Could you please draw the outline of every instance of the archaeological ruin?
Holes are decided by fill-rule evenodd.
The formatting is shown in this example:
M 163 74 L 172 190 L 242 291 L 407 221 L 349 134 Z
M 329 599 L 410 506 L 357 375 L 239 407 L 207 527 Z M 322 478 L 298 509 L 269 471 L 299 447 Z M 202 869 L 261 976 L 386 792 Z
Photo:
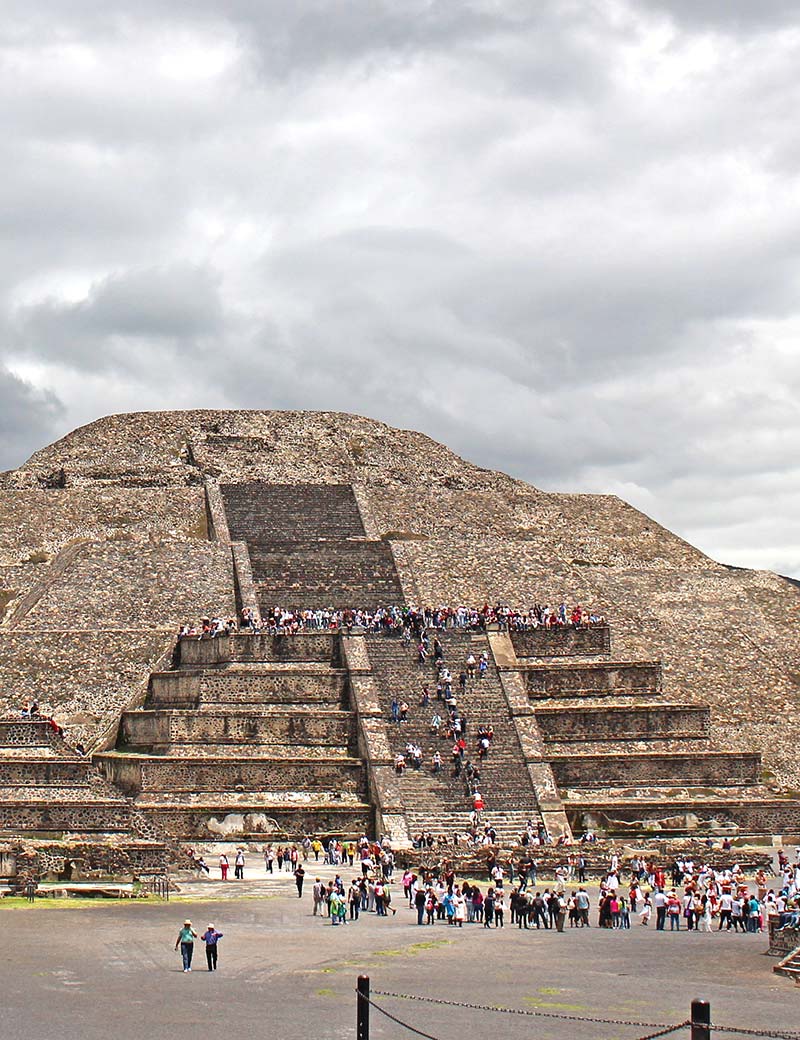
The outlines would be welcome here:
M 471 807 L 462 778 L 425 768 L 396 774 L 398 745 L 411 739 L 431 755 L 430 710 L 418 707 L 420 686 L 433 674 L 400 639 L 361 630 L 177 638 L 184 622 L 272 608 L 365 608 L 393 605 L 580 603 L 602 614 L 608 623 L 585 629 L 448 629 L 439 635 L 446 658 L 457 669 L 468 654 L 488 656 L 485 679 L 471 683 L 462 703 L 473 725 L 490 721 L 496 734 L 480 782 L 487 813 L 504 845 L 513 844 L 530 819 L 556 837 L 591 829 L 608 836 L 724 835 L 763 841 L 800 834 L 800 590 L 777 574 L 733 568 L 714 561 L 615 496 L 548 493 L 511 477 L 474 466 L 421 434 L 338 412 L 200 411 L 123 414 L 99 420 L 38 451 L 21 468 L 0 475 L 0 877 L 30 864 L 148 872 L 183 844 L 378 833 L 402 846 L 423 828 L 449 834 L 466 826 Z M 392 722 L 388 706 L 395 696 L 412 706 L 403 727 Z M 20 712 L 35 699 L 40 714 L 24 720 Z

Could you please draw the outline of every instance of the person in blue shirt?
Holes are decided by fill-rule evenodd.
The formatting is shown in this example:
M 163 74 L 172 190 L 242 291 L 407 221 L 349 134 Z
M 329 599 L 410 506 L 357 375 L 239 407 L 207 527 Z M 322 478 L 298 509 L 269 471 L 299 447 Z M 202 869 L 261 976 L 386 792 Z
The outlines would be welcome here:
M 202 938 L 206 945 L 206 957 L 209 971 L 213 971 L 217 970 L 218 947 L 218 942 L 224 935 L 215 929 L 214 924 L 210 923 Z
M 175 946 L 175 951 L 180 946 L 183 964 L 183 972 L 191 972 L 191 967 L 194 945 L 194 939 L 197 938 L 197 933 L 193 930 L 191 921 L 187 919 L 178 934 Z

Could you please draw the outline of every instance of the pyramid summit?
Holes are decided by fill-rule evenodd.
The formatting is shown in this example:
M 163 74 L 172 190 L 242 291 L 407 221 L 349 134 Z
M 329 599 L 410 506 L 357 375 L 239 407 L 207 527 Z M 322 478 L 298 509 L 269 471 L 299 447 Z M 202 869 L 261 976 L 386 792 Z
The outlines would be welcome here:
M 43 448 L 0 480 L 0 697 L 8 749 L 22 739 L 10 723 L 30 701 L 93 754 L 108 786 L 103 810 L 68 799 L 52 798 L 61 781 L 52 769 L 47 820 L 36 817 L 47 790 L 37 766 L 14 751 L 0 767 L 0 831 L 34 833 L 104 831 L 131 804 L 160 830 L 181 840 L 320 832 L 351 834 L 375 825 L 404 841 L 427 822 L 446 831 L 465 824 L 470 806 L 461 777 L 431 775 L 431 707 L 418 705 L 421 686 L 437 687 L 432 665 L 377 622 L 380 610 L 504 606 L 520 613 L 514 623 L 423 615 L 455 678 L 470 655 L 488 661 L 483 680 L 466 682 L 458 707 L 473 728 L 491 723 L 495 740 L 483 769 L 482 794 L 505 840 L 536 818 L 553 834 L 590 828 L 610 833 L 797 833 L 799 695 L 798 589 L 773 573 L 732 569 L 714 561 L 615 496 L 550 493 L 470 463 L 428 437 L 358 416 L 331 412 L 194 410 L 134 413 L 100 419 Z M 206 617 L 242 617 L 242 610 L 263 621 L 259 631 L 175 642 L 180 626 Z M 531 608 L 565 604 L 606 620 L 607 624 L 541 627 Z M 275 607 L 317 613 L 314 625 L 293 636 L 277 633 L 266 620 Z M 323 611 L 362 610 L 373 621 L 343 633 Z M 422 770 L 397 771 L 396 761 L 408 741 L 424 749 Z M 411 704 L 401 739 L 389 710 L 397 697 Z

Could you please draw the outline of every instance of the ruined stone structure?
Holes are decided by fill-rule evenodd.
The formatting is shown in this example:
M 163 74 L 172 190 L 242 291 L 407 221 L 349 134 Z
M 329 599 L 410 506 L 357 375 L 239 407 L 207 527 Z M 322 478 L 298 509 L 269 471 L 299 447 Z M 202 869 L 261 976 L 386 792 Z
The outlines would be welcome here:
M 407 738 L 432 747 L 416 702 L 425 674 L 399 642 L 374 635 L 297 636 L 292 641 L 247 637 L 175 643 L 181 621 L 251 607 L 374 606 L 383 603 L 581 602 L 607 615 L 611 626 L 579 632 L 445 634 L 447 660 L 457 668 L 468 648 L 490 654 L 488 676 L 460 701 L 473 727 L 491 721 L 498 736 L 481 781 L 490 816 L 509 840 L 528 819 L 544 820 L 553 834 L 589 825 L 612 834 L 727 832 L 743 834 L 798 833 L 800 700 L 798 589 L 776 575 L 719 565 L 615 497 L 553 494 L 467 463 L 422 435 L 335 413 L 194 411 L 114 416 L 89 425 L 35 454 L 22 468 L 0 476 L 0 708 L 8 721 L 33 697 L 67 729 L 68 741 L 88 744 L 105 779 L 90 778 L 98 822 L 127 807 L 161 836 L 266 838 L 310 832 L 353 834 L 375 825 L 402 841 L 423 826 L 450 830 L 463 824 L 468 809 L 463 786 L 448 775 L 394 774 L 392 757 Z M 15 776 L 39 777 L 43 754 L 21 751 L 0 784 L 0 834 L 65 835 L 92 830 L 68 814 L 56 820 L 58 799 L 18 798 Z M 413 716 L 401 735 L 388 717 L 393 693 L 410 702 Z M 50 763 L 47 782 L 61 791 L 73 762 Z

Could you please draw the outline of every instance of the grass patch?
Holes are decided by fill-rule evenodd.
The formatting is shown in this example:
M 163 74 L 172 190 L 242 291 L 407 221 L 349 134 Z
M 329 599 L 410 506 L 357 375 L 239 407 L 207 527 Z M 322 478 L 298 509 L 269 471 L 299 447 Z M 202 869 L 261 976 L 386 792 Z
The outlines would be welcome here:
M 539 997 L 523 997 L 523 1002 L 534 1007 L 545 1009 L 559 1010 L 564 1011 L 586 1011 L 587 1007 L 583 1005 L 560 1002 L 547 1001 L 543 1000 Z

